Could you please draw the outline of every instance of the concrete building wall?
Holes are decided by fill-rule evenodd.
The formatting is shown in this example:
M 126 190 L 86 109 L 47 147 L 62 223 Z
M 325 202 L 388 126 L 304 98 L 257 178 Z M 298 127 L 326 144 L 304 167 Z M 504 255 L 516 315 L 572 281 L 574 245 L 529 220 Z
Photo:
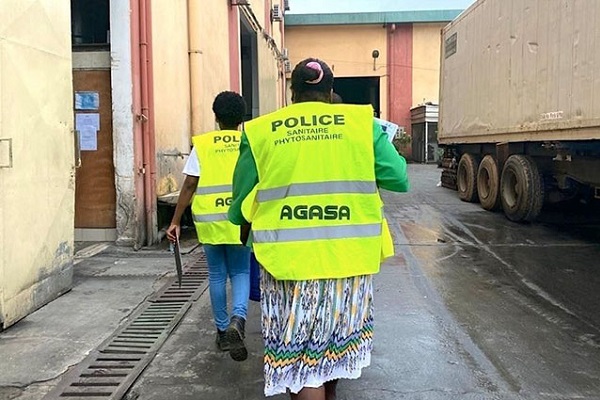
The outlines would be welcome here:
M 189 153 L 191 136 L 218 129 L 211 107 L 215 96 L 222 91 L 229 90 L 241 91 L 240 40 L 240 17 L 245 18 L 241 7 L 230 7 L 227 1 L 211 2 L 209 7 L 204 0 L 152 0 L 153 62 L 155 124 L 157 167 L 157 196 L 164 196 L 179 191 L 183 180 L 181 171 Z M 259 32 L 257 39 L 258 64 L 252 67 L 258 68 L 258 83 L 259 93 L 258 106 L 261 114 L 275 110 L 283 103 L 283 79 L 279 74 L 277 54 L 272 44 L 281 50 L 281 22 L 270 23 L 270 11 L 272 4 L 281 0 L 255 0 L 250 7 L 257 21 L 273 39 L 271 43 Z
M 443 23 L 432 23 L 428 24 L 413 24 L 413 40 L 412 85 L 412 105 L 413 107 L 426 102 L 432 102 L 438 105 L 439 91 L 440 63 L 441 39 L 441 29 L 447 24 Z
M 188 32 L 188 17 L 187 0 L 152 0 L 153 52 L 154 97 L 155 117 L 154 126 L 156 141 L 157 173 L 157 195 L 161 196 L 179 190 L 183 177 L 181 173 L 184 163 L 184 158 L 176 155 L 182 153 L 189 153 L 190 147 L 191 125 L 190 90 L 190 76 Z
M 258 84 L 259 90 L 259 108 L 260 114 L 265 114 L 276 110 L 281 106 L 278 87 L 282 82 L 278 72 L 278 66 L 275 60 L 272 50 L 267 47 L 266 43 L 259 43 L 258 50 L 258 74 L 259 80 Z
M 259 109 L 260 114 L 265 114 L 276 110 L 281 105 L 278 87 L 283 83 L 279 74 L 277 55 L 274 50 L 273 46 L 269 44 L 269 38 L 264 36 L 259 33 L 257 43 L 258 63 L 258 67 Z M 270 14 L 273 4 L 281 4 L 280 0 L 257 0 L 252 3 L 254 12 L 260 24 L 263 28 L 266 34 L 272 38 L 278 45 L 278 49 L 281 50 L 281 39 L 280 26 L 284 23 L 277 21 L 271 21 Z
M 273 41 L 271 43 L 267 37 L 258 35 L 258 64 L 259 110 L 260 114 L 264 114 L 274 111 L 283 105 L 283 89 L 285 85 L 285 78 L 281 73 L 279 56 L 272 44 L 276 44 L 279 51 L 282 51 L 282 29 L 283 21 L 270 21 L 271 10 L 274 4 L 279 4 L 283 12 L 282 0 L 258 0 L 251 3 L 256 16 L 260 24 Z
M 324 60 L 332 69 L 335 77 L 381 77 L 380 86 L 380 100 L 382 112 L 382 118 L 388 118 L 388 83 L 387 79 L 388 71 L 386 60 L 388 56 L 386 30 L 380 25 L 330 25 L 328 26 L 294 26 L 286 27 L 285 34 L 286 47 L 289 49 L 290 59 L 293 68 L 298 62 L 308 57 L 315 57 Z M 374 69 L 372 53 L 376 48 L 380 54 Z
M 130 5 L 128 1 L 118 1 L 112 0 L 110 4 L 110 11 L 111 71 L 113 113 L 113 130 L 115 181 L 117 201 L 116 215 L 117 229 L 117 243 L 123 245 L 133 245 L 139 235 L 142 207 L 138 205 L 141 199 L 136 198 L 136 161 L 134 151 L 133 85 L 132 66 Z
M 198 128 L 191 134 L 198 134 L 216 129 L 217 127 L 212 109 L 212 104 L 216 95 L 222 91 L 230 89 L 229 31 L 227 27 L 229 22 L 229 8 L 227 0 L 217 2 L 211 2 L 210 6 L 206 6 L 204 2 L 199 3 L 199 10 L 190 10 L 191 13 L 199 13 L 199 24 L 194 31 L 199 48 L 192 49 L 195 53 L 200 60 L 197 70 L 199 77 L 198 81 L 191 83 L 196 87 L 192 88 L 199 91 L 193 107 L 199 118 Z M 193 17 L 194 22 L 198 17 Z
M 1 0 L 0 6 L 0 157 L 0 236 L 0 328 L 9 326 L 32 311 L 50 301 L 71 287 L 72 277 L 74 202 L 74 145 L 71 64 L 70 6 L 69 0 Z M 9 158 L 12 149 L 12 166 Z
M 289 51 L 292 68 L 301 60 L 311 56 L 321 58 L 331 66 L 335 77 L 353 77 L 380 76 L 380 97 L 381 117 L 402 126 L 408 134 L 411 134 L 410 108 L 425 102 L 437 103 L 439 96 L 439 86 L 441 39 L 441 29 L 447 24 L 443 22 L 417 23 L 408 22 L 380 24 L 368 23 L 357 25 L 338 24 L 320 25 L 318 16 L 306 16 L 305 20 L 309 25 L 298 24 L 299 18 L 285 29 L 286 45 Z M 375 64 L 375 72 L 371 54 L 374 49 L 378 49 L 380 54 Z M 406 156 L 411 157 L 410 146 L 402 151 Z

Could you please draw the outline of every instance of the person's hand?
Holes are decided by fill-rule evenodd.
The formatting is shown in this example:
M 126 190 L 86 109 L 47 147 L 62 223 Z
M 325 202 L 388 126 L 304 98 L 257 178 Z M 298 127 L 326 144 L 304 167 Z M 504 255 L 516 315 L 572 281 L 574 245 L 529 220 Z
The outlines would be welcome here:
M 168 229 L 167 228 L 166 235 L 167 237 L 170 242 L 175 243 L 180 236 L 180 225 L 178 224 L 171 224 Z

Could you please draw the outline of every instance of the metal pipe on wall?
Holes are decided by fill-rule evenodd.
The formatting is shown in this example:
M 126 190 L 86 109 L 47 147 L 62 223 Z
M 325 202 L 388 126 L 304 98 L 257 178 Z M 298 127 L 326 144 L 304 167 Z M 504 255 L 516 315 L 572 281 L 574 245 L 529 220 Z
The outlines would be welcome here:
M 156 209 L 157 205 L 156 192 L 156 164 L 154 122 L 153 91 L 152 39 L 151 10 L 150 0 L 139 0 L 140 8 L 140 64 L 142 128 L 144 171 L 144 201 L 146 236 L 146 243 L 150 245 L 155 243 L 157 238 L 157 220 Z
M 240 43 L 240 34 L 239 30 L 240 18 L 238 8 L 231 5 L 229 5 L 228 15 L 229 31 L 229 47 L 230 69 L 230 90 L 237 92 L 241 94 L 241 69 L 240 62 L 241 64 Z
M 202 17 L 206 14 L 202 13 L 201 0 L 188 0 L 187 6 L 188 20 L 188 42 L 190 89 L 191 130 L 192 135 L 197 134 L 203 131 L 202 119 L 203 111 L 203 101 L 201 80 L 202 74 L 202 57 L 199 28 L 203 24 Z
M 278 62 L 281 73 L 282 79 L 282 86 L 281 90 L 282 96 L 280 107 L 287 106 L 287 80 L 285 71 L 285 67 L 283 58 Z M 285 37 L 284 20 L 280 24 L 280 37 L 281 47 L 284 48 L 285 46 Z M 285 20 L 285 13 L 284 18 Z
M 140 15 L 139 0 L 130 0 L 131 44 L 132 92 L 133 132 L 133 150 L 135 171 L 134 172 L 135 199 L 133 214 L 135 230 L 134 239 L 134 248 L 138 249 L 142 247 L 145 239 L 145 208 L 144 204 L 145 200 L 145 179 L 144 160 L 143 156 L 144 150 L 142 129 L 141 92 L 141 84 L 140 77 L 141 73 L 140 60 Z
M 151 19 L 150 0 L 130 0 L 131 14 L 131 32 L 133 111 L 135 120 L 134 127 L 134 154 L 136 170 L 135 190 L 137 199 L 135 215 L 137 228 L 136 232 L 135 247 L 139 248 L 144 244 L 154 244 L 157 238 L 156 215 L 156 170 L 154 124 L 153 93 L 151 35 Z

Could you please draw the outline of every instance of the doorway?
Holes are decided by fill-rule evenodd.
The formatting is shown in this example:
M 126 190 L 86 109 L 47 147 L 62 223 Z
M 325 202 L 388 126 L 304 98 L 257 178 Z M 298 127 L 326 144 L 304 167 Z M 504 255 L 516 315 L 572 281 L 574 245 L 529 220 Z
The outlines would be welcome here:
M 240 48 L 241 70 L 241 85 L 242 95 L 247 105 L 246 116 L 246 121 L 259 116 L 259 96 L 258 73 L 258 60 L 257 37 L 256 33 L 244 15 L 240 15 Z
M 342 78 L 335 78 L 333 88 L 334 86 L 334 91 L 342 97 L 344 103 L 349 104 L 372 104 L 376 117 L 379 117 L 381 112 L 380 103 L 380 77 L 344 77 Z
M 72 29 L 74 112 L 75 128 L 78 134 L 78 164 L 76 172 L 75 203 L 75 241 L 116 241 L 116 200 L 115 171 L 113 157 L 112 102 L 109 26 L 109 0 L 71 0 L 71 23 Z

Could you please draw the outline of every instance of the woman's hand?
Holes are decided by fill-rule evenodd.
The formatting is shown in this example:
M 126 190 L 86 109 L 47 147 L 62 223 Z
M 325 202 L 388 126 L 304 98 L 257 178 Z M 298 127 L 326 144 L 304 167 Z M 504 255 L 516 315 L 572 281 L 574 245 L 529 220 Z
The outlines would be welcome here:
M 175 243 L 180 236 L 180 225 L 178 224 L 174 224 L 172 223 L 169 227 L 166 232 L 167 237 L 170 242 Z
M 248 240 L 251 228 L 251 224 L 244 224 L 240 226 L 240 240 L 241 242 L 244 246 L 247 245 Z

